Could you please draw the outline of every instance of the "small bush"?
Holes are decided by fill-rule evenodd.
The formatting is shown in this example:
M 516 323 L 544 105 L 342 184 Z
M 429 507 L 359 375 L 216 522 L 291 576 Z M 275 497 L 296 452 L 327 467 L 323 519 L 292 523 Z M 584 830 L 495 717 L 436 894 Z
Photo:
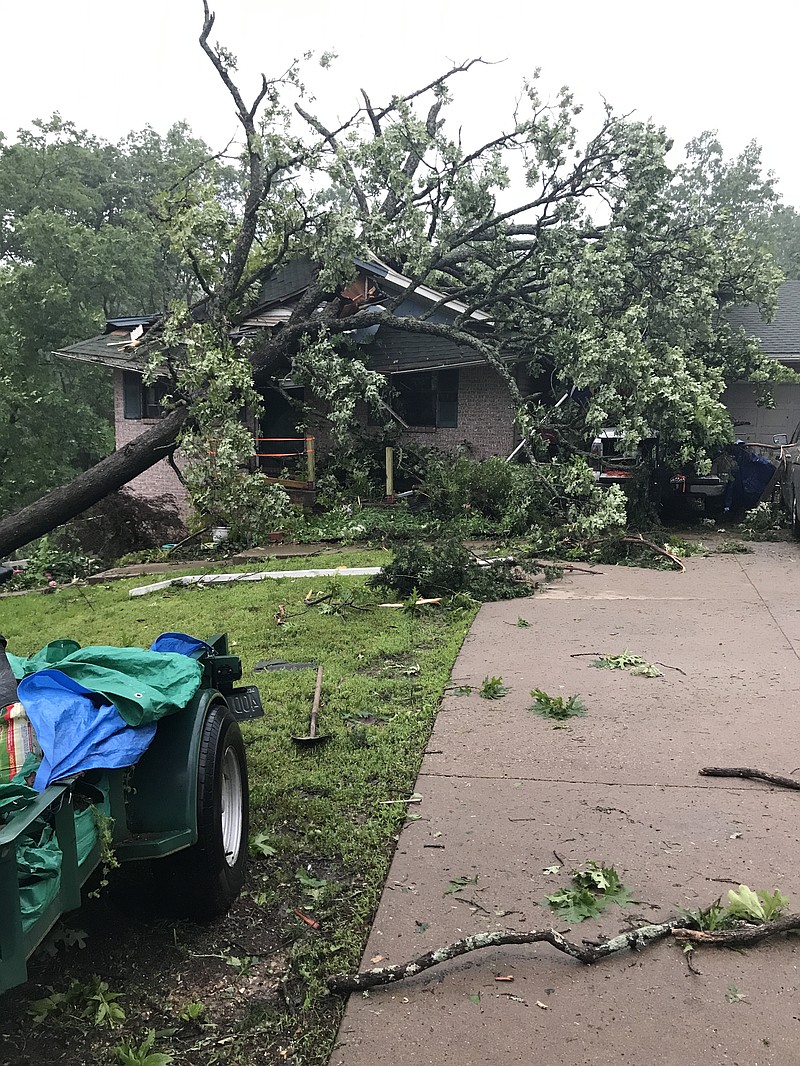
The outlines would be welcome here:
M 532 590 L 529 584 L 525 583 L 509 564 L 498 563 L 479 568 L 474 558 L 464 547 L 459 537 L 450 534 L 429 545 L 417 540 L 396 547 L 393 560 L 380 574 L 370 580 L 372 585 L 393 589 L 403 598 L 409 598 L 415 591 L 424 597 L 448 596 L 466 594 L 479 601 L 490 601 L 530 595 Z M 542 572 L 540 568 L 532 566 L 525 571 L 531 574 Z
M 35 587 L 47 585 L 51 580 L 60 584 L 70 582 L 76 578 L 83 578 L 101 568 L 100 562 L 97 557 L 78 551 L 63 550 L 57 547 L 53 538 L 43 537 L 37 544 L 33 552 L 29 555 L 27 568 L 19 575 L 19 583 L 27 587 Z

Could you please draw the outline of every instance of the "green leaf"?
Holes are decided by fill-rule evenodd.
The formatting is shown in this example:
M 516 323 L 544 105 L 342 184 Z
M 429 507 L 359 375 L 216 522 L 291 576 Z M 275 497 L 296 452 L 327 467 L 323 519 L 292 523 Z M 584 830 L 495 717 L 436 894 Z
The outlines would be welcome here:
M 728 895 L 729 903 L 727 909 L 728 915 L 748 920 L 753 920 L 762 922 L 766 920 L 765 910 L 757 894 L 746 885 L 740 885 L 738 892 L 734 890 L 729 890 Z
M 273 845 L 269 843 L 270 837 L 268 833 L 260 832 L 250 840 L 250 850 L 251 854 L 260 855 L 264 857 L 271 857 L 277 854 L 277 850 Z
M 566 700 L 560 696 L 554 697 L 539 689 L 533 689 L 530 695 L 534 697 L 534 705 L 530 708 L 531 712 L 546 718 L 554 720 L 558 723 L 562 723 L 572 717 L 581 717 L 586 715 L 586 706 L 577 695 L 572 695 Z
M 628 670 L 633 676 L 656 677 L 664 676 L 661 671 L 642 657 L 625 649 L 621 654 L 603 656 L 590 663 L 593 667 L 601 669 Z
M 478 874 L 470 877 L 464 876 L 453 879 L 449 884 L 449 886 L 444 895 L 456 894 L 462 891 L 466 887 L 472 885 L 476 885 L 478 881 Z
M 329 882 L 323 878 L 316 878 L 303 868 L 297 868 L 295 875 L 296 879 L 304 888 L 315 889 L 323 888 L 327 886 Z
M 759 891 L 758 896 L 761 902 L 765 917 L 765 920 L 770 921 L 774 920 L 781 916 L 787 909 L 790 902 L 788 898 L 782 894 L 779 890 L 776 889 L 771 893 L 764 891 Z
M 621 907 L 627 906 L 631 899 L 629 891 L 621 881 L 614 867 L 607 867 L 594 861 L 589 861 L 585 869 L 575 872 L 572 876 L 572 888 L 564 888 L 546 897 L 546 902 L 559 916 L 570 922 L 577 923 L 596 916 L 607 906 L 614 903 Z
M 491 700 L 496 700 L 505 697 L 511 689 L 505 686 L 501 677 L 492 677 L 486 676 L 483 681 L 479 694 L 483 698 Z
M 481 996 L 479 992 L 477 993 L 473 993 L 469 994 L 468 998 L 473 1004 L 480 1005 L 481 1001 Z

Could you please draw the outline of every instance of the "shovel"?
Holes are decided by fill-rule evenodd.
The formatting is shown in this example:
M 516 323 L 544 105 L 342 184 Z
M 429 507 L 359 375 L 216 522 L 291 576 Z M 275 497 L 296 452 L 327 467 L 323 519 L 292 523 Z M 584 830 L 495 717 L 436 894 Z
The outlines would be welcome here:
M 295 736 L 292 738 L 295 744 L 300 747 L 312 747 L 326 742 L 330 739 L 330 735 L 321 735 L 317 733 L 317 726 L 318 714 L 321 697 L 321 693 L 323 673 L 323 666 L 320 664 L 317 671 L 316 684 L 310 719 L 309 733 L 304 736 Z

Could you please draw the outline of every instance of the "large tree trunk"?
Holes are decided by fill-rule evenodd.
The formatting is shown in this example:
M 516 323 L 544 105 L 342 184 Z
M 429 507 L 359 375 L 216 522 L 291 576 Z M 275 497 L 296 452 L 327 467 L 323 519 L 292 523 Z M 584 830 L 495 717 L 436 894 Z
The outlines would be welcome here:
M 71 481 L 55 489 L 37 501 L 17 512 L 0 519 L 0 560 L 7 557 L 10 553 L 76 516 L 124 485 L 175 450 L 178 432 L 189 414 L 186 407 L 179 407 L 131 442 Z

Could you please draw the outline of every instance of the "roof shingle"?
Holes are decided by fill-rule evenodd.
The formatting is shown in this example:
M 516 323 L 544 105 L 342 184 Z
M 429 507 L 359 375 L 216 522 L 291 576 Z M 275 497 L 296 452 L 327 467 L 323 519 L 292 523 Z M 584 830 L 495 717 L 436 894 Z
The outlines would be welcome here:
M 770 322 L 765 321 L 757 305 L 753 304 L 732 308 L 726 313 L 731 326 L 743 328 L 748 335 L 758 339 L 762 349 L 767 355 L 782 361 L 800 360 L 800 281 L 784 281 L 779 290 L 777 311 Z

